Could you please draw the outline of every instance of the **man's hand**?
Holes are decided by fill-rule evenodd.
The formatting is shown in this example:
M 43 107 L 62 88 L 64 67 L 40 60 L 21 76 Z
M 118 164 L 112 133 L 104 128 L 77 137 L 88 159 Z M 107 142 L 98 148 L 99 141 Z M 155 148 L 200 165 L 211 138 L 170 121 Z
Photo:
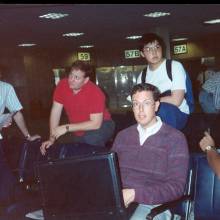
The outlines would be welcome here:
M 9 127 L 12 123 L 12 117 L 10 115 L 6 120 L 3 125 L 4 128 Z
M 66 125 L 63 125 L 59 126 L 53 129 L 52 132 L 52 136 L 56 138 L 54 139 L 57 139 L 61 136 L 65 134 L 67 132 Z
M 135 190 L 133 189 L 123 189 L 122 191 L 125 207 L 127 208 L 131 202 L 133 202 L 135 198 Z
M 204 150 L 205 152 L 206 147 L 210 145 L 211 146 L 215 146 L 215 143 L 213 139 L 207 131 L 205 131 L 204 134 L 205 135 L 201 140 L 199 143 L 199 145 L 203 152 Z
M 55 140 L 55 138 L 50 138 L 50 139 L 42 143 L 41 147 L 40 145 L 40 150 L 43 156 L 44 155 L 46 154 L 46 149 L 47 149 L 52 145 L 54 144 Z
M 0 114 L 0 130 L 3 128 L 9 127 L 12 123 L 12 115 L 8 113 L 6 114 Z

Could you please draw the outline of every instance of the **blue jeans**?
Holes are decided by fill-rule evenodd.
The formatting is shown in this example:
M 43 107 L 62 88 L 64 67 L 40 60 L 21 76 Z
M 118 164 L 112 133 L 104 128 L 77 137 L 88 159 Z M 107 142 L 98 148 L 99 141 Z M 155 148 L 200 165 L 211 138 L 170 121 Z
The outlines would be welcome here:
M 72 133 L 69 133 L 63 137 L 60 138 L 53 146 L 48 149 L 47 153 L 47 157 L 52 158 L 63 158 L 71 156 L 79 155 L 88 154 L 95 152 L 101 152 L 109 150 L 105 147 L 107 141 L 113 136 L 115 129 L 115 122 L 112 120 L 107 120 L 109 121 L 104 121 L 102 125 L 99 129 L 95 130 L 88 131 L 82 136 L 73 136 Z
M 214 103 L 214 98 L 212 93 L 208 93 L 206 90 L 202 89 L 199 94 L 199 102 L 203 111 L 203 112 L 208 113 L 219 113 L 219 110 L 215 108 Z
M 158 205 L 149 205 L 139 204 L 135 211 L 129 220 L 144 220 L 146 219 L 146 215 L 150 212 L 152 208 L 156 207 Z M 167 211 L 163 212 L 160 214 L 154 217 L 156 218 L 153 219 L 158 220 L 171 220 L 171 214 L 169 210 L 165 210 Z
M 104 147 L 107 141 L 113 136 L 115 129 L 115 124 L 113 120 L 109 120 L 107 121 L 103 121 L 102 125 L 99 129 L 95 130 L 86 131 L 85 134 L 81 137 L 76 137 L 77 142 L 82 143 L 86 143 L 92 145 L 98 146 L 102 146 Z
M 179 130 L 182 130 L 185 126 L 187 122 L 188 118 L 189 115 L 180 111 L 178 107 L 169 103 L 161 102 L 160 105 L 159 109 L 157 113 L 157 114 L 161 119 L 162 121 L 171 126 Z
M 96 146 L 104 147 L 107 141 L 113 136 L 115 129 L 115 122 L 112 120 L 106 120 L 108 121 L 103 121 L 103 122 L 100 128 L 95 130 L 86 131 L 84 135 L 82 136 L 73 136 L 72 133 L 68 133 L 65 138 L 65 136 L 58 139 L 58 143 L 83 143 Z

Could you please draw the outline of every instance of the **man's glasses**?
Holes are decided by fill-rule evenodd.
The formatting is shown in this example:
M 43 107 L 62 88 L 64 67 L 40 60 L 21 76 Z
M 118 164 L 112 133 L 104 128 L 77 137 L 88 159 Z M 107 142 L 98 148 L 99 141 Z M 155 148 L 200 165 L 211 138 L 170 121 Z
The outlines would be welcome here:
M 151 46 L 145 46 L 143 49 L 144 52 L 150 53 L 151 51 L 151 53 L 154 52 L 159 51 L 157 50 L 161 49 L 161 46 L 158 44 Z
M 141 103 L 142 102 L 133 101 L 132 104 L 133 109 L 138 110 L 140 109 L 140 107 L 144 109 L 147 109 L 155 104 L 155 102 L 154 101 L 148 100 L 149 101 L 145 101 Z
M 68 79 L 80 80 L 84 78 L 84 76 L 78 76 L 70 73 L 68 77 L 70 78 Z

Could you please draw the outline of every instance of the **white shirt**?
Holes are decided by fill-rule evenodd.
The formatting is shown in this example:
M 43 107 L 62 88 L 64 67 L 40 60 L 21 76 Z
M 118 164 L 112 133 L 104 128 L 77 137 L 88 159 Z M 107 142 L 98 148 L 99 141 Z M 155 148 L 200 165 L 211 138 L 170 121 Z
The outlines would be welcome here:
M 140 145 L 144 145 L 143 144 L 148 137 L 158 132 L 162 125 L 162 122 L 159 116 L 156 116 L 157 122 L 150 127 L 146 128 L 144 128 L 139 124 L 138 123 L 137 129 L 139 133 L 139 135 Z
M 147 70 L 146 79 L 145 81 L 157 87 L 160 91 L 162 93 L 168 90 L 174 91 L 175 90 L 184 90 L 186 93 L 186 73 L 183 66 L 180 62 L 173 60 L 172 61 L 172 82 L 169 78 L 166 68 L 166 58 L 157 69 L 153 70 L 150 69 L 148 64 Z M 187 114 L 189 114 L 189 108 L 185 98 L 184 98 L 182 102 L 178 108 L 183 112 Z M 142 82 L 141 81 L 141 72 L 137 80 L 137 84 Z
M 15 112 L 21 110 L 22 108 L 22 106 L 18 99 L 18 98 L 12 85 L 8 83 L 1 81 L 0 82 L 0 114 L 4 114 L 3 113 L 6 107 L 10 112 Z M 0 135 L 0 139 L 2 139 L 1 133 Z
M 206 90 L 208 93 L 212 93 L 214 98 L 214 104 L 216 109 L 220 109 L 220 72 L 216 72 L 216 74 L 211 77 L 207 80 L 206 81 L 202 86 L 202 88 Z
M 200 83 L 201 86 L 202 84 L 211 77 L 215 75 L 216 73 L 214 70 L 210 69 L 206 70 L 205 72 L 201 72 L 197 77 L 197 79 Z

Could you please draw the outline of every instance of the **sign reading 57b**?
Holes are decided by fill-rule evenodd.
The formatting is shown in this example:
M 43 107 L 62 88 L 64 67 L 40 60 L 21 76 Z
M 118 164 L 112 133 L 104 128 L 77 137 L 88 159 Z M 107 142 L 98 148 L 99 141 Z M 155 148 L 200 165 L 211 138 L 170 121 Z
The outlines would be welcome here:
M 140 57 L 140 51 L 138 50 L 125 50 L 125 58 L 127 59 L 132 58 L 136 58 Z

